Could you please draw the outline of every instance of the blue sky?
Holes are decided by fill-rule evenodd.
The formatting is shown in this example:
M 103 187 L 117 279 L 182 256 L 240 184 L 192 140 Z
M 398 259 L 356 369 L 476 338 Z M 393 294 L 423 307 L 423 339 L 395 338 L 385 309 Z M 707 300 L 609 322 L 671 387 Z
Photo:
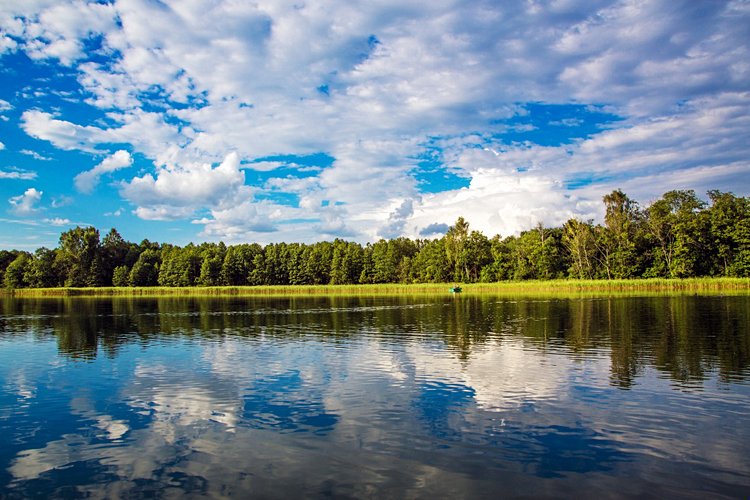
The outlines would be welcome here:
M 619 188 L 645 205 L 670 189 L 723 190 L 744 196 L 750 194 L 750 4 L 746 1 L 475 1 L 390 1 L 242 2 L 231 0 L 139 0 L 87 1 L 31 0 L 0 3 L 0 248 L 55 247 L 60 232 L 81 224 L 117 228 L 128 239 L 178 243 L 205 241 L 306 242 L 339 237 L 364 242 L 384 237 L 436 235 L 460 215 L 488 235 L 509 235 L 538 224 L 557 225 L 572 217 L 600 219 L 602 195 Z

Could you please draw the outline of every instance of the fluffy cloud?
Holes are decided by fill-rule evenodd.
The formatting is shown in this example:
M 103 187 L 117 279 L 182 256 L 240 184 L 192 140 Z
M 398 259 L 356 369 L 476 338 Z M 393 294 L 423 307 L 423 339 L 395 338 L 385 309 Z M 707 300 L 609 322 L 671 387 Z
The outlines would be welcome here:
M 620 186 L 636 199 L 652 198 L 673 187 L 702 187 L 713 178 L 715 187 L 745 194 L 750 188 L 746 180 L 750 77 L 750 15 L 744 2 L 634 1 L 554 2 L 542 8 L 537 2 L 391 2 L 350 3 L 337 0 L 292 6 L 275 2 L 171 1 L 118 0 L 110 4 L 71 2 L 32 2 L 0 8 L 0 25 L 19 42 L 9 50 L 23 50 L 33 58 L 52 58 L 74 68 L 88 103 L 106 112 L 107 120 L 81 125 L 43 110 L 26 110 L 22 116 L 23 130 L 60 148 L 100 154 L 115 144 L 124 144 L 154 160 L 154 170 L 123 184 L 121 192 L 142 219 L 185 218 L 204 208 L 204 236 L 235 238 L 274 228 L 278 238 L 300 239 L 342 234 L 362 239 L 402 234 L 417 235 L 436 224 L 451 224 L 459 214 L 490 234 L 516 232 L 538 222 L 556 224 L 571 216 L 598 216 L 601 195 Z M 528 102 L 601 105 L 621 119 L 604 130 L 582 132 L 559 147 L 502 140 L 502 133 L 535 130 L 537 125 L 505 123 L 528 112 Z M 327 153 L 336 160 L 312 178 L 289 180 L 277 178 L 248 188 L 239 166 L 272 175 L 279 164 L 268 156 Z M 424 194 L 415 178 L 421 160 L 434 151 L 443 168 L 470 181 L 468 188 Z M 299 210 L 256 199 L 254 193 L 264 188 L 298 197 Z M 97 57 L 88 57 L 83 47 L 94 38 L 102 45 Z M 301 229 L 287 218 L 316 220 L 315 230 Z M 549 122 L 576 128 L 582 119 L 563 117 Z
M 51 142 L 56 147 L 66 150 L 78 150 L 96 154 L 107 150 L 103 145 L 115 143 L 127 143 L 146 155 L 164 162 L 170 155 L 174 156 L 174 148 L 183 145 L 185 141 L 175 127 L 166 123 L 163 116 L 157 113 L 138 110 L 126 113 L 112 113 L 107 116 L 112 122 L 111 126 L 80 125 L 56 118 L 52 114 L 37 110 L 28 110 L 21 115 L 22 127 L 26 133 L 35 138 Z
M 23 29 L 23 35 L 25 39 L 25 50 L 30 57 L 37 59 L 57 58 L 64 64 L 68 65 L 85 56 L 84 43 L 89 36 L 110 31 L 116 26 L 115 13 L 113 6 L 105 4 L 84 2 L 79 0 L 65 3 L 54 2 L 50 4 L 30 2 L 24 6 L 11 6 L 4 8 L 2 14 L 26 17 Z
M 74 179 L 74 182 L 77 190 L 83 193 L 91 193 L 99 182 L 101 175 L 132 166 L 133 160 L 130 153 L 124 150 L 120 150 L 106 158 L 92 169 L 78 174 Z
M 238 197 L 248 196 L 247 190 L 243 189 L 245 177 L 239 166 L 239 156 L 235 153 L 230 153 L 219 166 L 213 167 L 207 163 L 172 165 L 168 164 L 157 169 L 156 176 L 149 174 L 134 179 L 121 185 L 122 196 L 136 205 L 138 215 L 146 219 L 163 220 L 182 218 L 191 214 L 197 209 L 204 206 L 220 207 L 236 201 Z
M 43 193 L 34 188 L 29 188 L 21 195 L 12 197 L 8 200 L 11 205 L 11 211 L 17 215 L 24 216 L 28 216 L 36 213 L 40 210 L 36 205 L 40 202 Z

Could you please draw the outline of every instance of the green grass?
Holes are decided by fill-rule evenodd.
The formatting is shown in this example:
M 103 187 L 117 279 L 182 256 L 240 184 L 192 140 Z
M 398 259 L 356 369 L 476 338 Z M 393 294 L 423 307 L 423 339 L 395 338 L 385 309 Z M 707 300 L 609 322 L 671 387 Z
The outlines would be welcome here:
M 16 297 L 58 297 L 81 296 L 100 297 L 179 296 L 293 296 L 340 295 L 447 295 L 453 283 L 436 284 L 317 285 L 237 287 L 131 287 L 71 288 L 17 289 L 8 292 Z M 597 280 L 563 280 L 462 284 L 463 295 L 546 296 L 577 296 L 658 294 L 667 293 L 699 293 L 703 294 L 738 293 L 750 293 L 750 278 L 695 278 L 691 279 Z

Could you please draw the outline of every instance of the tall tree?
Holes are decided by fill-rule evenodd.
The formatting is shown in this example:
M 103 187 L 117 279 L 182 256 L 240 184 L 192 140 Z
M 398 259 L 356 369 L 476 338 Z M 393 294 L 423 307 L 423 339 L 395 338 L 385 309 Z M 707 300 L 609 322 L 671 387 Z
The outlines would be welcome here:
M 464 263 L 465 274 L 464 281 L 475 282 L 479 281 L 482 268 L 491 263 L 492 259 L 491 245 L 489 240 L 485 235 L 478 231 L 472 231 L 467 238 L 462 251 L 461 259 Z
M 656 257 L 648 275 L 652 275 L 679 278 L 701 275 L 705 256 L 708 223 L 706 217 L 700 214 L 706 203 L 697 198 L 693 190 L 676 190 L 665 193 L 661 198 L 647 208 L 647 228 L 657 247 Z
M 158 279 L 160 259 L 159 251 L 154 249 L 148 248 L 142 252 L 130 272 L 130 282 L 131 286 L 154 286 L 158 284 Z
M 464 248 L 469 236 L 469 224 L 463 217 L 459 217 L 454 225 L 450 227 L 445 236 L 445 247 L 447 259 L 452 269 L 453 279 L 457 281 L 463 281 L 469 274 Z
M 731 193 L 724 193 L 713 189 L 707 193 L 711 201 L 711 205 L 707 212 L 710 228 L 710 234 L 711 256 L 716 274 L 728 276 L 748 276 L 747 271 L 750 255 L 750 202 L 748 198 L 737 197 Z
M 27 252 L 20 252 L 12 262 L 8 266 L 5 271 L 4 278 L 4 284 L 6 288 L 23 288 L 29 286 L 27 279 L 27 272 L 32 260 L 31 255 Z
M 224 285 L 240 286 L 247 285 L 249 276 L 253 267 L 253 260 L 256 255 L 262 252 L 262 247 L 257 244 L 242 244 L 228 247 L 224 259 L 222 267 L 222 281 Z
M 127 260 L 128 254 L 130 250 L 130 244 L 124 240 L 120 234 L 115 228 L 111 228 L 107 234 L 103 239 L 101 245 L 101 259 L 102 265 L 103 283 L 107 285 L 111 284 L 115 267 L 128 265 Z M 134 264 L 134 261 L 129 264 Z
M 425 283 L 430 282 L 442 283 L 447 282 L 451 279 L 453 274 L 447 259 L 445 247 L 445 239 L 441 238 L 426 242 L 412 260 L 412 279 L 417 282 Z
M 616 190 L 604 196 L 605 211 L 604 226 L 598 233 L 597 241 L 601 257 L 600 261 L 607 274 L 606 278 L 629 278 L 635 276 L 638 272 L 638 259 L 637 242 L 638 228 L 641 216 L 637 203 L 620 190 Z
M 216 244 L 206 244 L 201 245 L 201 253 L 202 257 L 200 273 L 196 283 L 202 286 L 217 286 L 221 284 L 221 272 L 226 250 L 224 243 Z
M 35 288 L 43 288 L 60 286 L 61 283 L 55 269 L 55 263 L 56 251 L 42 247 L 36 250 L 26 272 L 26 280 L 29 286 Z
M 9 264 L 15 260 L 19 252 L 14 250 L 10 251 L 6 250 L 0 250 L 0 282 L 4 280 L 4 274 Z
M 563 244 L 569 255 L 571 260 L 570 275 L 579 279 L 589 279 L 593 277 L 593 266 L 596 250 L 594 232 L 592 221 L 584 222 L 574 219 L 569 219 L 563 227 Z
M 65 286 L 79 287 L 84 286 L 93 286 L 102 284 L 104 278 L 101 264 L 99 231 L 93 227 L 82 228 L 77 227 L 61 234 L 59 248 L 56 256 L 58 269 L 63 273 Z

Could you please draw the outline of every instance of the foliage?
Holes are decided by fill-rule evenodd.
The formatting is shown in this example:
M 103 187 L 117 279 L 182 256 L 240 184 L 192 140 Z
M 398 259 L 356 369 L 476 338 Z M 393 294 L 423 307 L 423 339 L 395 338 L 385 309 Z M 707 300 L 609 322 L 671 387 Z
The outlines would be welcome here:
M 605 212 L 603 224 L 570 219 L 561 227 L 538 226 L 517 235 L 486 237 L 460 216 L 443 237 L 429 240 L 414 240 L 402 237 L 363 245 L 342 240 L 310 244 L 288 243 L 225 245 L 221 243 L 189 244 L 183 247 L 144 240 L 138 244 L 126 241 L 113 227 L 101 241 L 96 227 L 77 227 L 61 234 L 57 249 L 40 248 L 34 253 L 0 250 L 0 278 L 7 288 L 142 286 L 189 287 L 317 285 L 326 286 L 403 283 L 486 283 L 511 280 L 597 279 L 719 277 L 750 277 L 750 199 L 718 191 L 708 191 L 709 204 L 699 199 L 693 191 L 670 191 L 644 209 L 618 189 L 603 197 Z
M 4 284 L 6 288 L 22 288 L 28 286 L 28 282 L 26 279 L 27 270 L 29 267 L 31 260 L 31 256 L 26 252 L 21 252 L 16 257 L 7 267 L 4 274 Z
M 128 267 L 124 265 L 116 267 L 113 272 L 112 284 L 116 287 L 124 287 L 130 285 L 130 271 Z

